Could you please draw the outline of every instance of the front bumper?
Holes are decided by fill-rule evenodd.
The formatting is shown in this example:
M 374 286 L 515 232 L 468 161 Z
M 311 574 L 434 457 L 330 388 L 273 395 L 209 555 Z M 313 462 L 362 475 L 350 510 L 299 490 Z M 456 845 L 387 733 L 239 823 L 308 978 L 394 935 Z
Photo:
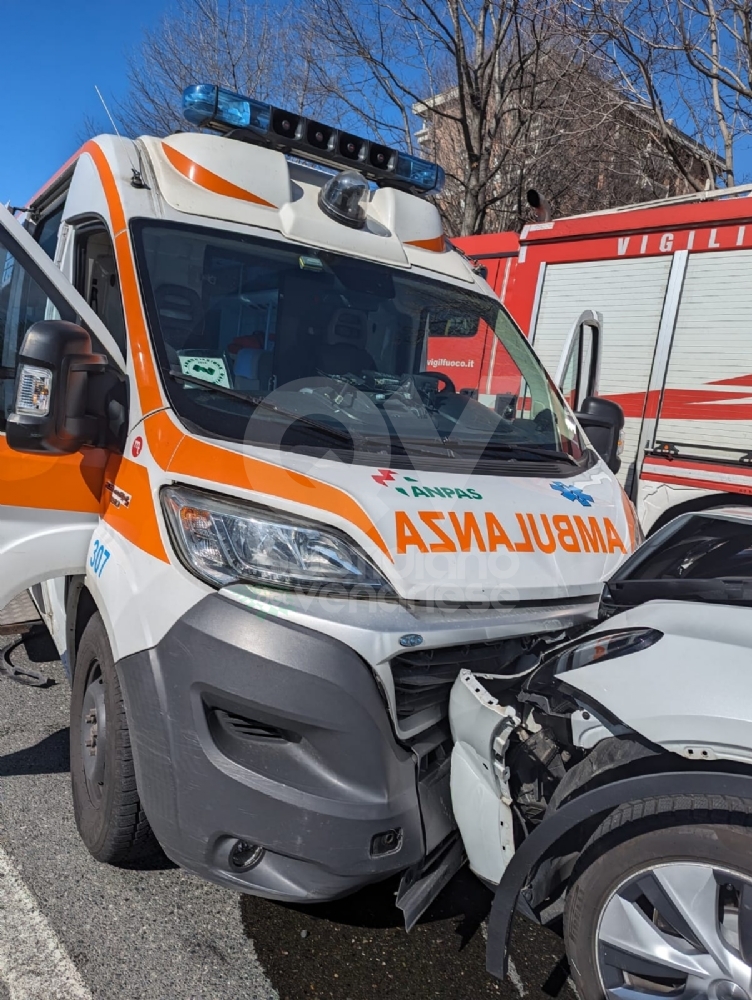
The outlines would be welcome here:
M 421 816 L 418 755 L 396 741 L 382 696 L 369 666 L 346 644 L 315 631 L 257 613 L 218 595 L 209 595 L 179 621 L 156 647 L 122 659 L 117 665 L 127 711 L 140 798 L 158 841 L 172 860 L 200 876 L 238 890 L 289 901 L 308 902 L 335 898 L 420 862 L 426 850 L 426 834 Z M 432 840 L 453 828 L 448 800 L 448 758 L 441 774 L 432 773 L 425 796 L 438 796 Z M 261 862 L 247 872 L 234 869 L 230 862 L 230 848 L 239 838 L 265 848 Z M 378 837 L 396 831 L 391 845 Z
M 451 740 L 447 715 L 450 684 L 466 661 L 477 670 L 509 637 L 556 631 L 594 615 L 594 601 L 481 611 L 383 607 L 301 598 L 234 588 L 238 591 L 209 595 L 178 621 L 157 646 L 121 660 L 118 666 L 127 711 L 140 797 L 156 836 L 170 858 L 200 876 L 238 890 L 288 901 L 311 902 L 335 898 L 423 862 L 456 830 L 450 794 Z M 238 839 L 264 848 L 262 860 L 248 871 L 233 869 L 229 853 Z M 417 632 L 422 636 L 421 650 L 408 654 L 400 644 L 401 635 Z

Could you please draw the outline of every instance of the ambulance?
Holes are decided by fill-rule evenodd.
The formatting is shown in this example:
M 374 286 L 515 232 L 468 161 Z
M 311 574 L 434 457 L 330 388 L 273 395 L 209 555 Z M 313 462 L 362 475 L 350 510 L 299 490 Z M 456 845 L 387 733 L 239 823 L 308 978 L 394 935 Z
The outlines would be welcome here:
M 528 225 L 520 235 L 505 233 L 460 239 L 457 244 L 489 273 L 487 277 L 524 331 L 573 409 L 585 397 L 598 394 L 619 404 L 626 416 L 620 480 L 637 507 L 642 527 L 650 533 L 680 514 L 751 501 L 752 479 L 749 426 L 752 415 L 752 341 L 750 337 L 752 241 L 752 185 L 731 188 Z M 493 341 L 475 349 L 476 358 L 468 359 L 460 341 L 446 358 L 453 372 L 471 360 L 486 391 L 492 391 L 502 374 L 492 357 Z
M 557 642 L 569 629 L 595 620 L 602 585 L 640 540 L 634 510 L 616 479 L 621 412 L 607 400 L 584 400 L 579 422 L 491 288 L 445 239 L 438 210 L 425 196 L 441 183 L 437 165 L 210 84 L 188 87 L 183 102 L 191 131 L 164 138 L 101 136 L 86 143 L 17 217 L 0 208 L 0 607 L 29 589 L 71 679 L 70 752 L 75 819 L 86 848 L 100 861 L 123 865 L 156 839 L 171 860 L 229 889 L 297 903 L 331 899 L 403 872 L 399 901 L 409 922 L 463 859 L 450 798 L 449 694 L 461 669 L 494 669 Z M 490 331 L 503 376 L 493 394 L 433 360 L 454 341 L 480 344 Z

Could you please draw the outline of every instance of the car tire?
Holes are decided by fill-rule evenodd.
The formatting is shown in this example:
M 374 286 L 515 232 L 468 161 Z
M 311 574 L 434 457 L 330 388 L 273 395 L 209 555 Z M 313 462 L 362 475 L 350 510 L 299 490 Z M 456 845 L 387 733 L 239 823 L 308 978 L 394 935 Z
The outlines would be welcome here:
M 99 861 L 122 866 L 142 854 L 145 848 L 155 843 L 139 800 L 125 708 L 113 656 L 101 616 L 96 612 L 86 625 L 77 650 L 71 698 L 70 727 L 70 754 L 72 789 L 75 820 L 81 837 L 89 852 Z
M 564 936 L 572 974 L 581 1000 L 601 1000 L 627 995 L 634 999 L 669 994 L 715 997 L 719 1000 L 739 1000 L 750 995 L 752 980 L 752 802 L 718 797 L 697 796 L 627 803 L 609 816 L 591 837 L 573 872 L 564 913 Z

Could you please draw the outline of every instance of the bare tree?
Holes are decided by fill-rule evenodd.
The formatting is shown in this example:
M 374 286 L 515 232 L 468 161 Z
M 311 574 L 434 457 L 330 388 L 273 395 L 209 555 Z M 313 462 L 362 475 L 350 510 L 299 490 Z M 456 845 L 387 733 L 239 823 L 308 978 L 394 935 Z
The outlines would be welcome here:
M 541 53 L 559 31 L 556 5 L 532 0 L 366 0 L 354 6 L 349 0 L 310 0 L 307 17 L 320 51 L 313 73 L 321 96 L 345 105 L 353 119 L 388 140 L 413 148 L 417 111 L 428 123 L 429 136 L 442 134 L 461 155 L 450 157 L 435 149 L 448 173 L 448 194 L 441 203 L 447 212 L 451 205 L 454 231 L 464 234 L 482 232 L 490 209 L 501 197 L 496 180 L 529 131 L 536 109 L 547 99 L 547 86 L 531 87 Z M 431 128 L 438 121 L 443 129 Z
M 146 33 L 139 49 L 129 61 L 127 98 L 118 105 L 118 117 L 129 134 L 165 134 L 188 127 L 182 116 L 181 94 L 186 86 L 198 82 L 217 83 L 235 91 L 297 109 L 309 100 L 310 53 L 301 30 L 301 21 L 294 14 L 292 0 L 285 5 L 269 2 L 248 3 L 243 0 L 177 0 L 177 5 L 153 30 Z
M 180 91 L 194 81 L 214 82 L 373 134 L 388 143 L 414 151 L 419 106 L 447 126 L 442 136 L 450 135 L 463 154 L 458 158 L 447 154 L 437 139 L 427 150 L 443 160 L 449 173 L 446 195 L 439 201 L 452 232 L 481 232 L 496 204 L 525 188 L 519 168 L 510 183 L 508 164 L 526 161 L 520 153 L 535 127 L 535 115 L 552 97 L 561 98 L 562 86 L 555 75 L 543 80 L 541 54 L 547 45 L 554 45 L 561 32 L 557 0 L 367 0 L 287 0 L 286 8 L 243 0 L 178 0 L 178 6 L 146 38 L 130 62 L 128 98 L 116 110 L 127 132 L 164 134 L 185 126 L 180 109 Z
M 613 84 L 620 79 L 591 42 L 600 42 L 593 32 L 581 31 L 583 19 L 572 17 L 573 0 L 363 0 L 356 6 L 348 0 L 311 0 L 306 9 L 310 37 L 317 40 L 312 85 L 320 102 L 346 108 L 353 124 L 377 133 L 383 139 L 411 149 L 415 142 L 447 170 L 447 189 L 437 200 L 451 233 L 466 235 L 498 228 L 520 228 L 530 217 L 525 195 L 529 186 L 541 187 L 559 212 L 570 213 L 679 193 L 687 187 L 681 173 L 655 137 L 656 125 L 628 93 Z M 674 129 L 678 157 L 687 160 L 687 138 Z M 697 172 L 693 161 L 684 170 Z
M 662 147 L 654 140 L 652 123 L 614 88 L 594 61 L 563 39 L 558 46 L 541 50 L 522 76 L 522 84 L 502 116 L 498 133 L 489 139 L 492 169 L 485 195 L 484 230 L 519 229 L 533 218 L 525 197 L 530 186 L 543 193 L 558 216 L 603 209 L 630 202 L 650 200 L 684 192 L 687 185 Z M 447 191 L 438 200 L 451 231 L 459 232 L 462 221 L 462 171 L 467 161 L 456 123 L 426 115 L 428 136 L 434 156 L 448 169 Z M 443 99 L 451 100 L 451 92 Z
M 445 191 L 436 198 L 450 234 L 471 234 L 499 228 L 520 228 L 529 217 L 525 194 L 531 185 L 544 191 L 560 215 L 678 193 L 677 182 L 694 187 L 705 183 L 683 136 L 637 87 L 625 56 L 615 65 L 617 17 L 635 5 L 657 5 L 670 0 L 358 0 L 259 0 L 177 0 L 177 6 L 148 34 L 130 62 L 128 96 L 114 111 L 125 132 L 165 134 L 184 127 L 180 92 L 192 82 L 212 82 L 326 120 L 439 161 L 448 173 Z M 752 0 L 675 0 L 680 3 L 745 2 Z
M 692 188 L 714 187 L 718 172 L 728 187 L 738 181 L 735 156 L 740 140 L 751 133 L 752 121 L 752 3 L 748 0 L 585 0 L 578 4 L 585 34 L 614 72 L 626 97 L 651 112 L 656 137 Z M 697 155 L 705 158 L 705 175 L 701 177 L 688 168 L 687 147 L 681 140 L 677 125 L 694 135 L 698 143 Z

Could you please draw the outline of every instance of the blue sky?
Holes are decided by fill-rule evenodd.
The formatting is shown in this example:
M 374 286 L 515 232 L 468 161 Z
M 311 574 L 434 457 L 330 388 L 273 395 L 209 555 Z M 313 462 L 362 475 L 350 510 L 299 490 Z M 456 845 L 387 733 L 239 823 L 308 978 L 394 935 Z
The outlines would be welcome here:
M 0 90 L 4 98 L 2 155 L 0 159 L 0 202 L 21 206 L 78 147 L 87 114 L 101 121 L 104 115 L 94 89 L 96 83 L 109 103 L 126 92 L 126 54 L 138 45 L 144 28 L 155 25 L 168 7 L 168 0 L 0 0 L 0 22 L 4 44 L 0 65 Z
M 0 202 L 22 206 L 79 146 L 87 115 L 102 124 L 106 119 L 93 86 L 98 85 L 111 108 L 127 92 L 126 71 L 127 55 L 137 47 L 145 29 L 155 26 L 171 4 L 171 0 L 0 0 L 0 27 L 4 44 L 0 63 L 0 91 L 4 97 L 2 154 L 0 158 Z M 737 184 L 752 177 L 752 141 L 740 141 L 737 150 Z

